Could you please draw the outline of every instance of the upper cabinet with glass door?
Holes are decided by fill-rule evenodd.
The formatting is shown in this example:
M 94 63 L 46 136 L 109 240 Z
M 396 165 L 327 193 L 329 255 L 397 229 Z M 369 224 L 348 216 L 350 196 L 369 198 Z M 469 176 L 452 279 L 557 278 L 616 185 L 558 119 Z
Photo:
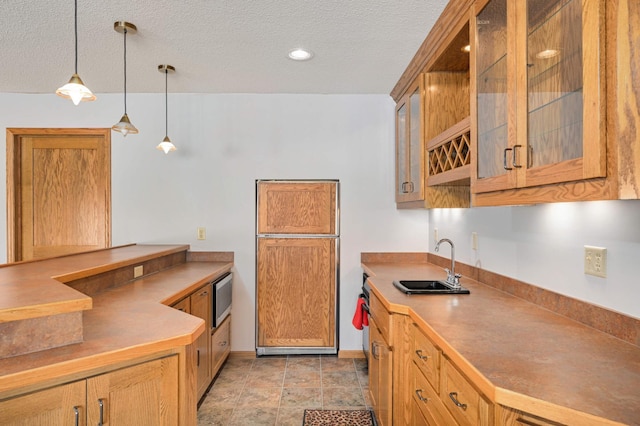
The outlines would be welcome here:
M 424 200 L 424 183 L 423 122 L 423 104 L 424 94 L 423 75 L 421 73 L 414 83 L 408 89 L 406 95 L 396 104 L 396 203 Z
M 605 92 L 604 75 L 604 2 L 599 0 L 480 0 L 476 4 L 471 33 L 474 38 L 471 61 L 472 99 L 472 154 L 472 188 L 474 205 L 507 204 L 581 199 L 573 187 L 564 187 L 565 199 L 560 199 L 549 186 L 606 176 Z M 523 191 L 517 189 L 533 187 L 546 189 Z

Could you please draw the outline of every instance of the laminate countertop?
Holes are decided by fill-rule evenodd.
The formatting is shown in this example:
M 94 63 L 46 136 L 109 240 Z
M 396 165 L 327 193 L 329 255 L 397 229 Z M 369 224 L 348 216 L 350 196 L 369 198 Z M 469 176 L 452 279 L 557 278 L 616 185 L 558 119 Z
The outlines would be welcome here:
M 493 402 L 530 412 L 556 411 L 558 406 L 627 424 L 640 424 L 640 348 L 534 304 L 462 276 L 460 283 L 471 291 L 470 295 L 405 295 L 393 286 L 392 280 L 431 279 L 445 279 L 446 275 L 441 267 L 425 263 L 362 263 L 363 270 L 367 273 L 374 292 L 390 312 L 408 315 L 455 361 L 467 363 L 466 374 Z
M 165 254 L 188 250 L 188 246 L 131 245 L 112 249 L 34 262 L 18 264 L 0 268 L 0 297 L 6 317 L 11 315 L 9 306 L 16 306 L 16 300 L 27 300 L 37 313 L 39 308 L 35 302 L 47 305 L 62 294 L 72 298 L 89 299 L 91 308 L 83 310 L 84 336 L 83 342 L 27 354 L 0 359 L 0 399 L 12 395 L 12 391 L 49 380 L 53 382 L 63 377 L 71 377 L 132 359 L 193 343 L 204 330 L 205 321 L 167 306 L 189 294 L 207 282 L 231 270 L 234 262 L 219 262 L 199 261 L 182 263 L 89 297 L 66 286 L 60 282 L 87 277 L 128 265 L 133 265 Z M 14 285 L 16 276 L 31 286 L 21 293 L 13 296 L 18 286 Z M 52 293 L 47 291 L 48 286 L 58 287 L 49 300 Z M 34 298 L 28 298 L 29 292 Z

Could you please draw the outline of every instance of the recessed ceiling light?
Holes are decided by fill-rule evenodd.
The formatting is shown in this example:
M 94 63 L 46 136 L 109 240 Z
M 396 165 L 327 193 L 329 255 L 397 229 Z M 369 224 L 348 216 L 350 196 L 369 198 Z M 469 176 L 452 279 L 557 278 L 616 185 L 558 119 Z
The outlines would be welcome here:
M 536 54 L 536 57 L 540 59 L 548 59 L 556 56 L 560 54 L 560 51 L 555 49 L 546 49 L 541 51 Z
M 304 49 L 300 48 L 296 48 L 289 51 L 288 56 L 290 59 L 298 61 L 304 61 L 309 60 L 313 57 L 313 53 L 311 51 Z

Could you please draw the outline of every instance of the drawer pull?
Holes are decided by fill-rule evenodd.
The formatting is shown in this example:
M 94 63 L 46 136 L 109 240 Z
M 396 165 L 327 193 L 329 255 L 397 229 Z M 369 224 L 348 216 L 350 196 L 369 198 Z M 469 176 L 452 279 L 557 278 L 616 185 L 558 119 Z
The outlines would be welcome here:
M 462 410 L 466 410 L 467 408 L 467 404 L 460 403 L 457 399 L 458 394 L 456 393 L 458 392 L 450 392 L 449 395 L 451 399 L 457 407 L 461 408 Z
M 428 398 L 423 397 L 422 394 L 422 389 L 417 389 L 416 388 L 415 393 L 419 400 L 426 403 L 427 401 L 428 403 Z
M 78 406 L 74 406 L 73 409 L 74 410 L 75 426 L 79 426 L 79 408 Z
M 104 417 L 104 400 L 102 399 L 98 399 L 99 409 L 99 419 L 98 426 L 103 426 L 104 420 L 103 415 Z
M 415 352 L 419 359 L 424 360 L 428 360 L 429 358 L 429 356 L 427 355 L 422 355 L 422 350 L 416 350 Z
M 219 346 L 226 346 L 228 342 L 226 340 L 221 342 L 220 341 Z

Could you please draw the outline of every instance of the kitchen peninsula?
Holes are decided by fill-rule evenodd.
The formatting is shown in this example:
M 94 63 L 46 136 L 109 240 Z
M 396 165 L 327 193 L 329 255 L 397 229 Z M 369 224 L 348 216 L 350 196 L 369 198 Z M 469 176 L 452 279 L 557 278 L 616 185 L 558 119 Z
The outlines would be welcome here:
M 190 252 L 188 245 L 128 245 L 119 247 L 38 261 L 10 264 L 0 268 L 0 326 L 3 352 L 0 356 L 0 424 L 29 415 L 45 421 L 45 411 L 53 423 L 73 424 L 74 419 L 81 424 L 95 424 L 100 417 L 122 418 L 125 424 L 196 425 L 196 386 L 200 356 L 194 343 L 204 333 L 209 333 L 204 320 L 170 307 L 217 278 L 231 271 L 234 253 L 220 252 Z
M 380 407 L 383 414 L 389 411 L 389 424 L 525 425 L 558 425 L 565 424 L 598 425 L 640 424 L 640 349 L 638 345 L 638 320 L 593 306 L 583 306 L 583 312 L 562 315 L 528 300 L 540 289 L 493 273 L 461 264 L 462 284 L 472 292 L 468 295 L 404 295 L 392 285 L 393 280 L 444 279 L 447 260 L 431 254 L 409 253 L 362 253 L 362 267 L 372 287 L 371 310 L 375 324 L 392 352 L 391 374 L 393 383 L 392 410 Z M 614 319 L 618 333 L 629 332 L 617 337 L 584 324 L 574 318 L 581 315 L 591 321 L 593 317 L 610 315 L 609 320 Z M 559 310 L 574 303 L 550 292 L 545 292 L 546 303 L 554 298 Z M 370 371 L 370 378 L 384 375 Z

